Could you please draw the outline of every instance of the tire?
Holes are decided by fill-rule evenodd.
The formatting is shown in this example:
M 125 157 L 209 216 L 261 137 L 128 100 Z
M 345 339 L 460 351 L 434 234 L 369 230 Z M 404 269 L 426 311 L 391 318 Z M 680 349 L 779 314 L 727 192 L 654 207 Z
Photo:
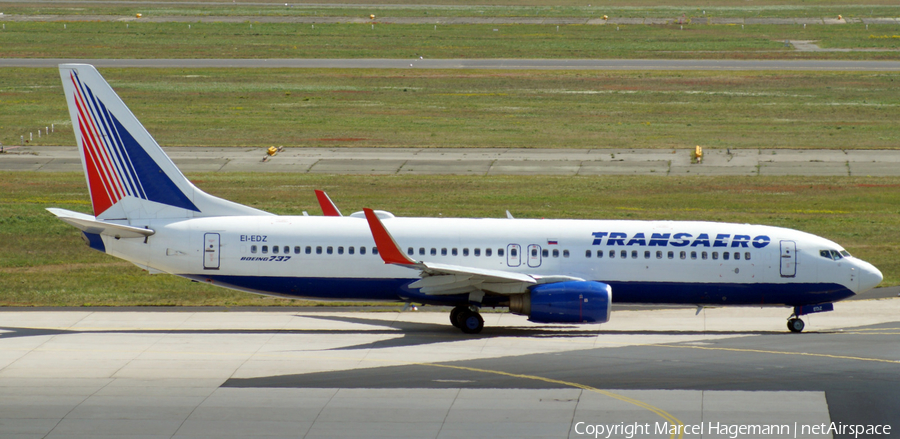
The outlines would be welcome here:
M 471 334 L 475 334 L 480 333 L 484 325 L 484 321 L 480 314 L 465 308 L 462 312 L 460 312 L 457 320 L 460 328 L 464 333 Z
M 790 331 L 794 333 L 799 333 L 803 331 L 805 324 L 801 319 L 797 318 L 793 318 L 788 321 L 787 326 Z
M 453 326 L 461 329 L 461 326 L 459 322 L 459 316 L 461 312 L 462 312 L 468 309 L 464 306 L 456 306 L 451 310 L 450 315 L 450 321 Z

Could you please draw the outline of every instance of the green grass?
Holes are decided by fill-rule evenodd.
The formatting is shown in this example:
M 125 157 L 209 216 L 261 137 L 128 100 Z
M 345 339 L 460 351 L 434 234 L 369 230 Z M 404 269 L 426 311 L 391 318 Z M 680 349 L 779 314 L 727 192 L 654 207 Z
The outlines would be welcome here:
M 674 5 L 662 4 L 657 0 L 605 0 L 601 2 L 586 0 L 575 2 L 564 0 L 501 0 L 487 5 L 482 0 L 447 0 L 438 5 L 429 0 L 380 0 L 369 2 L 349 0 L 345 6 L 337 2 L 313 5 L 293 4 L 286 8 L 281 0 L 269 0 L 270 5 L 261 5 L 219 4 L 202 5 L 192 2 L 188 5 L 168 4 L 164 6 L 143 4 L 127 5 L 123 2 L 100 7 L 92 4 L 76 5 L 69 3 L 55 5 L 44 3 L 14 3 L 3 6 L 7 14 L 123 15 L 132 16 L 140 12 L 146 17 L 169 16 L 305 16 L 367 17 L 371 14 L 394 17 L 482 17 L 568 17 L 595 18 L 605 14 L 611 17 L 653 17 L 672 18 L 683 14 L 701 18 L 706 16 L 743 18 L 750 17 L 830 17 L 842 14 L 846 17 L 888 17 L 900 15 L 900 7 L 893 0 L 867 0 L 865 5 L 848 4 L 840 0 L 812 0 L 799 3 L 791 0 L 759 0 L 749 3 L 745 0 L 683 0 Z
M 156 139 L 164 146 L 239 146 L 256 147 L 274 145 L 313 147 L 357 146 L 374 147 L 630 148 L 683 148 L 698 145 L 709 148 L 788 148 L 891 149 L 899 147 L 900 72 L 675 72 L 398 70 L 218 69 L 100 69 L 106 78 Z M 0 69 L 0 142 L 6 145 L 20 144 L 20 136 L 55 123 L 56 133 L 34 140 L 34 145 L 74 145 L 74 139 L 57 69 Z
M 784 47 L 783 40 L 815 40 L 832 47 L 899 49 L 898 39 L 869 37 L 898 34 L 896 25 L 870 25 L 868 29 L 862 24 L 799 26 L 793 25 L 686 25 L 683 31 L 678 25 L 623 25 L 619 26 L 569 25 L 562 26 L 548 25 L 414 25 L 378 24 L 373 28 L 368 24 L 218 23 L 8 22 L 1 33 L 0 57 L 57 58 L 419 58 L 577 58 L 582 59 L 617 58 L 796 59 L 836 59 L 897 60 L 898 52 L 800 52 Z
M 384 209 L 403 216 L 503 217 L 507 208 L 518 218 L 578 218 L 703 220 L 769 224 L 804 230 L 836 241 L 855 255 L 878 266 L 885 273 L 885 285 L 900 285 L 900 207 L 900 185 L 892 178 L 723 177 L 689 177 L 674 179 L 651 177 L 568 177 L 330 176 L 291 174 L 197 174 L 189 176 L 198 186 L 215 195 L 280 214 L 299 214 L 305 210 L 315 215 L 319 210 L 311 190 L 324 188 L 345 213 L 368 207 Z M 90 211 L 83 175 L 75 173 L 0 173 L 0 306 L 249 305 L 253 306 L 309 304 L 229 291 L 167 275 L 148 275 L 130 264 L 92 250 L 81 242 L 80 232 L 56 219 L 43 209 L 53 206 L 86 212 Z

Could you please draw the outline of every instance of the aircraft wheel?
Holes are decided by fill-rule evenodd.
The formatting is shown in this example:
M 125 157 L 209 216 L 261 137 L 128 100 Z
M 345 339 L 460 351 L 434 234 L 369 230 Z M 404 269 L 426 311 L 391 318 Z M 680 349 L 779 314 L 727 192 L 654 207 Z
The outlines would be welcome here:
M 800 333 L 805 327 L 805 323 L 801 319 L 797 318 L 792 318 L 787 322 L 788 329 L 792 332 L 796 333 Z
M 450 321 L 453 326 L 457 328 L 461 328 L 459 321 L 459 316 L 461 312 L 466 310 L 469 308 L 465 306 L 456 306 L 451 310 L 450 315 Z
M 458 316 L 458 320 L 459 327 L 464 333 L 471 334 L 477 334 L 483 329 L 484 321 L 480 314 L 474 311 L 465 308 Z

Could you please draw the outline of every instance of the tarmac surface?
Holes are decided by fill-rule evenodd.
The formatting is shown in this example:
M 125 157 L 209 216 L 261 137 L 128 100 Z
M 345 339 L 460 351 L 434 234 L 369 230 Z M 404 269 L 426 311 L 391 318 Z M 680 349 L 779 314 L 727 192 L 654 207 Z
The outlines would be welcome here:
M 645 175 L 672 176 L 695 175 L 776 175 L 833 176 L 900 176 L 900 150 L 823 150 L 757 149 L 705 150 L 702 164 L 692 163 L 691 150 L 651 149 L 572 149 L 436 148 L 428 149 L 406 148 L 288 148 L 264 162 L 265 148 L 168 147 L 163 149 L 183 172 L 291 172 L 295 173 L 432 175 L 441 174 L 468 175 Z M 7 148 L 7 153 L 0 155 L 0 171 L 81 172 L 82 167 L 76 147 L 28 146 Z
M 789 334 L 784 326 L 787 308 L 705 308 L 698 316 L 693 309 L 614 311 L 610 323 L 597 326 L 535 325 L 508 313 L 485 313 L 486 329 L 477 336 L 465 335 L 450 326 L 444 312 L 318 312 L 296 309 L 261 312 L 222 312 L 185 309 L 138 311 L 122 310 L 0 311 L 0 437 L 78 438 L 131 437 L 451 438 L 456 437 L 533 438 L 594 437 L 585 429 L 595 425 L 648 425 L 649 432 L 636 431 L 635 438 L 671 437 L 656 428 L 680 424 L 702 426 L 705 438 L 750 437 L 832 437 L 811 432 L 813 427 L 834 423 L 900 427 L 896 411 L 900 400 L 900 299 L 841 301 L 834 312 L 806 316 L 807 328 L 803 334 Z M 775 424 L 787 426 L 786 435 L 733 435 L 727 427 Z
M 721 71 L 726 70 L 739 71 L 762 70 L 813 71 L 900 71 L 900 61 L 785 60 L 726 60 L 666 59 L 653 60 L 641 59 L 336 59 L 73 59 L 51 58 L 0 58 L 0 67 L 54 68 L 63 63 L 88 63 L 100 68 L 303 68 L 418 69 L 480 69 L 503 70 L 706 70 Z M 801 47 L 805 50 L 812 50 L 808 44 Z

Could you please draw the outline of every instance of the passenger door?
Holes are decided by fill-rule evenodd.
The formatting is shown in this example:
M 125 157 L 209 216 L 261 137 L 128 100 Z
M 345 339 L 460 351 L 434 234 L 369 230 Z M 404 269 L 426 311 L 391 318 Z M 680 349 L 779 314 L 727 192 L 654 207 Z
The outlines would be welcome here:
M 796 245 L 794 241 L 780 241 L 781 248 L 780 269 L 781 277 L 791 278 L 796 276 L 796 264 L 797 260 L 796 249 Z
M 204 233 L 204 249 L 203 253 L 204 261 L 204 269 L 213 269 L 218 270 L 220 263 L 220 235 L 217 233 Z

